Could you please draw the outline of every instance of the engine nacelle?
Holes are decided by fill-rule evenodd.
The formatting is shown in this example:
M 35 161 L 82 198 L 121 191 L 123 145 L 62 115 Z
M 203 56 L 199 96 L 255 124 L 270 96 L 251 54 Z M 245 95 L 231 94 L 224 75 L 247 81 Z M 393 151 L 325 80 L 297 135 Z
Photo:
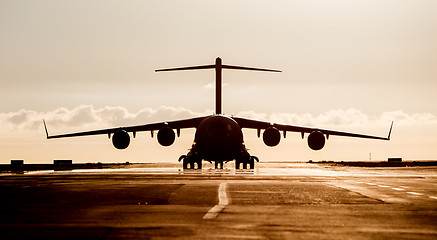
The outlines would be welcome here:
M 319 131 L 314 131 L 310 133 L 308 137 L 308 146 L 313 150 L 319 150 L 323 148 L 325 144 L 325 138 L 323 134 Z
M 272 147 L 278 145 L 280 141 L 281 137 L 280 133 L 278 129 L 274 127 L 270 127 L 266 129 L 263 134 L 263 140 L 266 145 Z
M 175 140 L 175 134 L 173 130 L 169 127 L 164 127 L 159 130 L 157 135 L 158 141 L 162 146 L 169 146 L 173 144 Z
M 124 149 L 128 147 L 130 142 L 130 137 L 128 133 L 126 131 L 122 130 L 119 130 L 115 132 L 112 137 L 112 141 L 115 148 L 120 149 Z

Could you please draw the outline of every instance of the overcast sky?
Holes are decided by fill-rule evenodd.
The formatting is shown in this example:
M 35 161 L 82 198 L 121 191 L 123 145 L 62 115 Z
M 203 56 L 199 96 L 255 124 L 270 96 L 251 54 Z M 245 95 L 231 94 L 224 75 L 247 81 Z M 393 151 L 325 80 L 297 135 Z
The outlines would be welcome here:
M 282 73 L 252 72 L 224 70 L 223 113 L 274 121 L 385 136 L 393 119 L 395 124 L 391 142 L 331 137 L 322 151 L 313 152 L 299 134 L 290 134 L 275 148 L 269 148 L 256 138 L 256 131 L 245 131 L 246 145 L 262 160 L 368 160 L 371 152 L 373 160 L 384 160 L 388 157 L 403 157 L 407 159 L 437 159 L 437 0 L 402 0 L 268 1 L 68 1 L 33 0 L 11 1 L 0 0 L 0 130 L 0 163 L 7 163 L 12 159 L 23 159 L 27 162 L 50 162 L 54 159 L 72 159 L 76 162 L 137 162 L 174 161 L 189 148 L 194 137 L 194 130 L 185 130 L 172 147 L 162 147 L 147 133 L 138 134 L 127 150 L 116 150 L 106 136 L 98 136 L 69 139 L 45 140 L 41 119 L 45 118 L 52 134 L 177 119 L 214 113 L 214 70 L 154 73 L 154 69 L 183 66 L 213 64 L 216 57 L 221 57 L 224 64 L 280 69 Z

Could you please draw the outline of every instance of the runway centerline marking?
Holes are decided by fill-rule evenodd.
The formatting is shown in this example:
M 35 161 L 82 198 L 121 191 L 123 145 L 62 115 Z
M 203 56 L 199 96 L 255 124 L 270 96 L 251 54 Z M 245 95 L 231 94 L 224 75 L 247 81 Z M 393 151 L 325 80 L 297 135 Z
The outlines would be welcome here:
M 429 196 L 429 198 L 431 198 L 437 200 L 437 197 L 433 196 Z
M 213 207 L 204 215 L 203 219 L 212 219 L 216 218 L 218 214 L 229 202 L 228 197 L 227 199 L 226 188 L 227 184 L 225 183 L 221 183 L 218 190 L 219 203 Z
M 406 189 L 400 188 L 392 188 L 393 190 L 400 191 L 404 191 Z
M 407 192 L 408 194 L 415 195 L 424 195 L 422 193 L 412 192 Z

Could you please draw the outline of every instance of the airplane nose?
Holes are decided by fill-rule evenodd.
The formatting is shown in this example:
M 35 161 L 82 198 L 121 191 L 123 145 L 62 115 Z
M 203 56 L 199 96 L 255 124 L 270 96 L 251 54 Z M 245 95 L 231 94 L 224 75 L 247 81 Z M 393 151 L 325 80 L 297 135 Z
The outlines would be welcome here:
M 233 119 L 222 116 L 214 116 L 203 121 L 197 129 L 195 137 L 198 151 L 206 159 L 212 159 L 210 160 L 218 159 L 222 160 L 233 159 L 237 153 L 241 150 L 243 140 L 243 136 L 240 127 Z

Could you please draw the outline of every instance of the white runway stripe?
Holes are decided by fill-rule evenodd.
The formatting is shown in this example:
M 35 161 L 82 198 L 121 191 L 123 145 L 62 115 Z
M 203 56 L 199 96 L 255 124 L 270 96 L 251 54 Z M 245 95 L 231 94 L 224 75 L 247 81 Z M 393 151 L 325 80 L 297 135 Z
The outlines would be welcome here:
M 422 193 L 412 192 L 407 192 L 408 194 L 415 195 L 424 195 Z
M 212 208 L 204 215 L 203 219 L 214 219 L 223 208 L 227 205 L 228 205 L 229 201 L 227 197 L 226 190 L 226 183 L 221 183 L 218 190 L 219 203 Z

